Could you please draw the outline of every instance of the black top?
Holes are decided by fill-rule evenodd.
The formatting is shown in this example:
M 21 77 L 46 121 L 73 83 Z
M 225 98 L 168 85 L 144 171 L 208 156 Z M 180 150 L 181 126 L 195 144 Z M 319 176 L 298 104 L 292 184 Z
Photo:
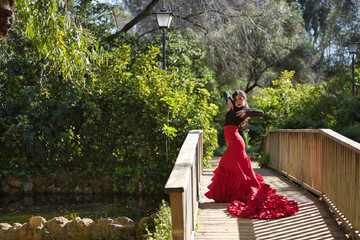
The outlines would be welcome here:
M 232 101 L 233 105 L 233 110 L 229 110 L 226 115 L 225 118 L 225 126 L 230 125 L 240 126 L 241 124 L 247 117 L 262 116 L 264 115 L 264 112 L 260 110 L 254 110 L 245 108 L 244 106 L 239 108 L 240 107 L 236 107 L 233 100 L 231 96 L 228 92 L 224 92 L 223 95 L 226 100 L 229 98 Z M 241 110 L 245 112 L 245 116 L 241 117 L 236 116 L 236 113 Z

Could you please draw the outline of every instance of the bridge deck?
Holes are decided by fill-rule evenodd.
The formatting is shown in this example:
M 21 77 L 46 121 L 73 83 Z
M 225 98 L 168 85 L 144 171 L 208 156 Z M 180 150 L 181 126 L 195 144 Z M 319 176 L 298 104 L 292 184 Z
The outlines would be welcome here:
M 231 215 L 227 212 L 227 203 L 216 203 L 211 200 L 207 199 L 204 195 L 213 175 L 213 171 L 219 162 L 220 158 L 214 157 L 211 163 L 213 168 L 204 169 L 201 184 L 201 194 L 199 206 L 199 213 L 197 221 L 197 229 L 195 235 L 195 240 L 222 239 L 277 239 L 281 240 L 286 239 L 347 239 L 346 235 L 337 223 L 333 215 L 329 210 L 326 204 L 307 191 L 288 181 L 285 177 L 270 169 L 259 168 L 255 162 L 251 162 L 255 172 L 263 176 L 265 182 L 269 184 L 272 188 L 276 189 L 278 193 L 285 196 L 291 200 L 296 200 L 299 205 L 300 211 L 295 215 L 285 218 L 270 220 L 262 220 L 238 218 Z

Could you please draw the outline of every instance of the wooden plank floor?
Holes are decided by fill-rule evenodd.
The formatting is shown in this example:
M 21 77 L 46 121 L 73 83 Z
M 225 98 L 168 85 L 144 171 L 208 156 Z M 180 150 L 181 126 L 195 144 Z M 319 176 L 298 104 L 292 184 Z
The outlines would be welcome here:
M 227 203 L 216 203 L 212 200 L 207 199 L 204 195 L 213 175 L 213 171 L 218 164 L 220 158 L 214 157 L 211 162 L 212 168 L 204 169 L 201 184 L 199 211 L 197 222 L 197 229 L 195 235 L 195 240 L 224 239 L 275 239 L 279 240 L 302 239 L 312 240 L 317 239 L 347 239 L 344 231 L 340 228 L 332 214 L 325 203 L 317 198 L 307 191 L 288 181 L 285 177 L 270 169 L 259 168 L 255 162 L 252 162 L 253 170 L 264 177 L 264 182 L 268 184 L 273 188 L 277 190 L 277 193 L 285 196 L 290 200 L 294 200 L 298 202 L 300 211 L 291 217 L 269 220 L 262 220 L 238 218 L 231 215 L 227 212 Z

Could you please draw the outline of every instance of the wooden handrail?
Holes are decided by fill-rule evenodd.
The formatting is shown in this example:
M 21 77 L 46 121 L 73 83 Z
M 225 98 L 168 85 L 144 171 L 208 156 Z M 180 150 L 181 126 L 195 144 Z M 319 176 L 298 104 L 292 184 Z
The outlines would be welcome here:
M 165 186 L 165 192 L 169 194 L 170 198 L 170 204 L 172 216 L 172 235 L 174 240 L 182 239 L 183 240 L 193 239 L 195 231 L 199 197 L 200 183 L 200 178 L 202 174 L 203 154 L 203 131 L 199 130 L 191 130 L 188 134 L 182 146 L 172 171 Z
M 297 182 L 307 189 L 315 193 L 321 197 L 341 220 L 350 232 L 352 238 L 360 239 L 359 228 L 360 230 L 360 144 L 337 133 L 329 129 L 316 129 L 292 130 L 282 129 L 268 131 L 265 137 L 265 152 L 269 154 L 271 163 L 270 167 L 282 173 L 293 181 Z

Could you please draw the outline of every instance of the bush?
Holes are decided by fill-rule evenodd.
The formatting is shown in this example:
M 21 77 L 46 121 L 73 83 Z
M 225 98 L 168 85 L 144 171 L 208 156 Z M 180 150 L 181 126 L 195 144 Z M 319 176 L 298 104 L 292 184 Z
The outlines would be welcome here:
M 260 167 L 263 168 L 268 167 L 270 164 L 270 156 L 269 154 L 263 155 L 259 154 L 257 157 L 257 161 Z
M 130 193 L 151 193 L 162 190 L 185 138 L 190 130 L 199 129 L 204 130 L 204 162 L 210 159 L 217 144 L 212 118 L 217 114 L 217 107 L 213 102 L 211 93 L 216 88 L 212 74 L 204 65 L 204 55 L 200 47 L 193 53 L 190 48 L 182 49 L 172 48 L 173 54 L 185 57 L 188 50 L 187 64 L 179 66 L 173 65 L 170 72 L 159 69 L 157 60 L 159 49 L 149 46 L 145 52 L 133 54 L 129 46 L 114 47 L 108 54 L 108 65 L 96 65 L 92 71 L 93 75 L 87 77 L 84 81 L 85 88 L 80 88 L 54 73 L 47 76 L 46 88 L 39 89 L 37 81 L 24 81 L 24 86 L 18 81 L 24 77 L 23 71 L 0 75 L 0 142 L 1 174 L 5 175 L 12 174 L 26 178 L 30 173 L 54 173 L 61 170 L 85 173 L 89 175 L 102 175 L 117 181 L 120 187 L 114 191 Z M 3 64 L 10 68 L 5 60 Z M 36 78 L 37 74 L 31 75 Z
M 336 77 L 327 82 L 313 85 L 299 85 L 293 86 L 291 79 L 294 73 L 285 71 L 280 79 L 273 82 L 273 87 L 264 88 L 257 94 L 253 97 L 256 107 L 263 110 L 265 114 L 263 118 L 264 129 L 282 128 L 301 129 L 330 128 L 356 141 L 360 141 L 358 127 L 360 123 L 360 96 L 353 96 L 346 90 L 350 88 L 347 76 L 341 73 Z
M 149 239 L 156 239 L 154 240 L 160 239 L 164 239 L 171 240 L 172 238 L 172 229 L 171 210 L 170 205 L 164 200 L 162 200 L 162 203 L 158 212 L 155 214 L 154 219 L 155 231 L 150 233 Z

